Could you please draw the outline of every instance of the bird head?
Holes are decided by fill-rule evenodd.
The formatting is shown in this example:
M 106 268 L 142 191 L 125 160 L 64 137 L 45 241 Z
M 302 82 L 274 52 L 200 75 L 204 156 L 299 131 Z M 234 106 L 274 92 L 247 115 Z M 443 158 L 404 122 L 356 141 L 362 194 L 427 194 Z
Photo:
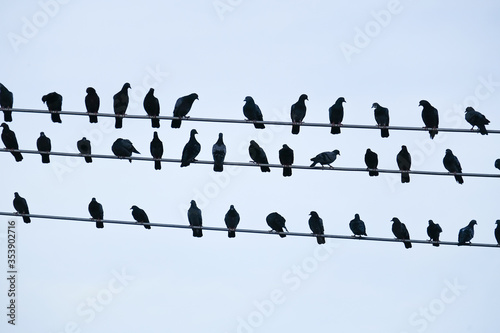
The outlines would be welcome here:
M 476 220 L 471 220 L 469 224 L 470 227 L 471 225 L 471 227 L 475 225 L 477 225 L 477 224 Z
M 124 84 L 122 88 L 122 90 L 131 89 L 131 87 L 129 83 L 128 82 Z
M 500 220 L 496 220 L 495 224 L 500 225 Z
M 336 149 L 332 152 L 338 155 L 341 155 L 339 150 L 337 149 Z
M 360 219 L 359 213 L 358 215 L 356 212 L 355 217 L 355 219 Z
M 9 129 L 9 127 L 6 123 L 2 123 L 0 126 L 7 130 Z
M 419 105 L 420 106 L 427 107 L 425 106 L 430 106 L 430 103 L 426 100 L 420 100 Z
M 469 106 L 469 108 L 468 106 L 465 110 L 465 113 L 473 111 L 475 111 L 474 108 Z
M 192 200 L 190 201 L 191 207 L 197 207 L 196 202 L 195 200 Z
M 451 149 L 446 149 L 445 152 L 447 154 L 452 154 L 452 153 Z
M 15 197 L 19 197 L 19 196 L 18 192 L 15 192 L 14 195 Z
M 303 100 L 308 100 L 308 96 L 306 94 L 302 94 L 301 96 L 300 94 L 299 100 L 305 101 Z
M 390 221 L 393 222 L 400 223 L 400 220 L 396 217 L 392 217 L 394 218 Z
M 346 101 L 344 97 L 339 97 L 336 102 L 337 103 L 342 103 L 346 102 Z
M 134 210 L 138 208 L 138 207 L 134 205 L 129 209 Z
M 195 136 L 193 135 L 198 134 L 197 130 L 196 129 L 192 129 L 191 132 L 191 136 Z
M 253 98 L 250 96 L 246 96 L 244 100 L 246 102 L 254 102 Z
M 313 217 L 318 217 L 318 215 L 316 211 L 311 211 L 309 215 Z
M 234 205 L 230 205 L 230 210 L 234 210 L 234 208 L 235 210 Z
M 96 90 L 92 87 L 88 87 L 86 90 L 86 91 L 88 94 L 92 93 L 96 93 Z
M 375 103 L 372 104 L 372 108 L 378 108 L 380 105 L 379 104 L 375 102 Z

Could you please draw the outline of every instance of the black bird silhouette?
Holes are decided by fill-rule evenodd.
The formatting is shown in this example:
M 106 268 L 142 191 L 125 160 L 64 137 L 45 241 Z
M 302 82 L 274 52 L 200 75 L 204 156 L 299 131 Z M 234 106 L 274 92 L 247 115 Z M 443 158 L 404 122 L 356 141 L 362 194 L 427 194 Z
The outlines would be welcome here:
M 252 160 L 258 165 L 265 164 L 269 164 L 265 151 L 253 140 L 250 141 L 249 150 L 249 154 Z M 267 166 L 260 166 L 261 171 L 264 172 L 269 172 L 271 171 L 269 167 Z
M 104 225 L 102 221 L 104 217 L 104 214 L 102 205 L 98 202 L 97 202 L 95 198 L 92 198 L 91 201 L 88 206 L 88 210 L 92 218 L 92 219 L 96 220 L 96 228 L 104 228 Z
M 349 226 L 354 235 L 354 237 L 357 236 L 367 236 L 366 231 L 365 223 L 361 220 L 359 214 L 355 214 L 355 215 L 354 219 L 350 221 Z
M 472 126 L 471 130 L 473 130 L 475 126 L 477 126 L 479 130 L 479 132 L 483 135 L 487 135 L 488 133 L 487 129 L 486 129 L 485 125 L 488 125 L 490 122 L 483 114 L 475 110 L 474 109 L 474 108 L 470 106 L 466 108 L 465 113 L 465 117 L 466 121 L 470 123 Z
M 113 106 L 115 115 L 115 128 L 122 128 L 123 121 L 123 117 L 126 113 L 128 106 L 129 102 L 128 89 L 132 89 L 130 85 L 127 81 L 123 86 L 121 90 L 113 96 Z
M 157 131 L 155 131 L 153 137 L 153 138 L 150 144 L 150 152 L 153 158 L 155 159 L 154 164 L 155 170 L 161 170 L 161 163 L 160 159 L 162 158 L 164 150 L 162 141 L 159 139 Z
M 6 123 L 2 123 L 0 126 L 3 127 L 1 138 L 7 150 L 18 150 L 19 148 L 17 140 L 15 134 L 9 127 Z M 22 161 L 23 157 L 21 153 L 17 152 L 11 151 L 11 153 L 15 158 L 16 162 L 18 162 Z
M 306 114 L 306 109 L 305 100 L 308 100 L 308 96 L 306 94 L 302 94 L 297 102 L 291 106 L 291 119 L 294 124 L 293 126 L 292 124 L 292 134 L 298 134 L 300 131 L 300 125 L 303 121 L 304 118 Z
M 310 159 L 310 160 L 314 162 L 309 166 L 311 167 L 315 167 L 317 163 L 320 163 L 322 166 L 327 165 L 331 167 L 329 168 L 334 168 L 330 165 L 336 160 L 338 154 L 339 155 L 340 155 L 340 151 L 336 149 L 332 151 L 323 152 Z
M 271 233 L 274 229 L 274 231 L 282 233 L 283 233 L 285 229 L 288 233 L 287 227 L 286 229 L 285 222 L 286 222 L 285 218 L 278 213 L 276 212 L 272 212 L 274 213 L 270 213 L 266 218 L 267 225 L 272 228 Z M 286 235 L 284 234 L 280 234 L 278 235 L 282 238 L 286 237 Z
M 82 139 L 77 141 L 77 148 L 82 155 L 91 155 L 91 144 L 89 140 L 84 137 Z M 87 163 L 91 163 L 92 161 L 92 157 L 90 156 L 84 156 L 85 162 Z
M 458 239 L 458 246 L 463 245 L 470 244 L 472 239 L 474 235 L 474 225 L 478 225 L 477 224 L 476 220 L 471 220 L 467 226 L 459 230 Z
M 441 234 L 442 230 L 439 224 L 434 223 L 432 220 L 429 220 L 428 222 L 429 224 L 427 228 L 427 233 L 430 238 L 430 240 L 435 242 L 439 242 L 440 232 Z M 439 243 L 433 243 L 433 246 L 438 247 L 439 247 Z
M 151 229 L 151 227 L 149 224 L 149 220 L 147 215 L 145 211 L 142 209 L 134 205 L 131 208 L 133 217 L 139 224 L 143 224 L 143 226 L 147 229 Z
M 120 158 L 129 158 L 129 159 L 130 164 L 133 160 L 128 157 L 131 157 L 132 153 L 134 153 L 141 154 L 135 148 L 130 140 L 126 139 L 119 138 L 113 143 L 112 147 L 112 151 L 115 155 L 116 156 Z
M 51 151 L 51 139 L 46 136 L 45 136 L 44 132 L 40 132 L 40 136 L 37 140 L 36 144 L 38 150 L 41 154 L 42 163 L 50 163 L 50 155 L 47 153 Z
M 173 114 L 174 117 L 179 117 L 179 119 L 173 119 L 171 125 L 172 128 L 180 128 L 181 126 L 182 118 L 188 118 L 187 115 L 190 112 L 193 102 L 198 99 L 198 95 L 196 93 L 192 93 L 192 94 L 178 98 L 174 107 Z
M 243 113 L 244 115 L 249 121 L 263 121 L 263 116 L 261 111 L 258 105 L 256 104 L 255 103 L 253 98 L 249 96 L 248 96 L 243 100 L 247 103 L 243 106 Z M 258 129 L 264 129 L 265 125 L 261 123 L 256 123 L 254 122 L 254 127 Z
M 158 117 L 160 113 L 160 107 L 159 100 L 154 95 L 154 89 L 150 88 L 149 92 L 146 95 L 144 99 L 143 105 L 145 110 L 149 117 L 151 117 L 152 127 L 155 128 L 159 128 L 160 126 L 160 119 L 156 117 Z
M 17 213 L 22 214 L 30 214 L 29 209 L 27 203 L 27 201 L 16 192 L 15 191 L 14 196 L 13 205 Z M 30 223 L 31 221 L 30 217 L 28 216 L 23 216 L 23 221 L 26 223 Z
M 500 170 L 500 159 L 496 159 L 494 165 L 496 168 Z
M 219 133 L 218 138 L 218 139 L 212 148 L 212 155 L 214 160 L 214 164 L 213 169 L 216 172 L 222 172 L 223 170 L 223 164 L 225 159 L 226 151 L 226 147 L 223 141 L 223 133 Z
M 52 92 L 48 94 L 43 96 L 42 97 L 42 101 L 46 104 L 48 109 L 51 114 L 51 120 L 55 123 L 62 123 L 59 111 L 62 111 L 62 105 L 63 97 L 59 94 L 56 92 Z
M 324 228 L 323 221 L 315 211 L 311 211 L 309 215 L 310 215 L 309 222 L 308 220 L 309 226 L 313 234 L 322 235 L 324 235 Z M 325 244 L 326 241 L 324 236 L 317 236 L 317 243 L 320 244 Z
M 462 176 L 460 175 L 456 175 L 456 173 L 462 173 L 462 169 L 459 161 L 457 157 L 454 155 L 450 149 L 446 149 L 445 155 L 443 159 L 443 163 L 445 168 L 451 173 L 454 174 L 455 179 L 459 184 L 463 184 L 464 181 Z
M 383 107 L 377 103 L 373 103 L 372 108 L 374 108 L 374 115 L 376 122 L 378 126 L 389 126 L 389 111 L 387 108 Z M 389 129 L 385 128 L 381 128 L 381 137 L 384 138 L 389 137 Z
M 229 230 L 228 231 L 228 237 L 233 239 L 236 235 L 235 231 L 239 223 L 240 219 L 239 213 L 235 210 L 234 205 L 230 205 L 230 207 L 227 213 L 226 214 L 224 219 L 226 226 Z
M 411 156 L 407 149 L 408 148 L 404 145 L 403 145 L 401 150 L 397 155 L 396 160 L 399 170 L 403 171 L 401 174 L 401 182 L 404 183 L 409 183 L 410 181 L 410 177 L 409 173 L 404 171 L 409 171 L 411 167 Z
M 197 206 L 195 200 L 191 200 L 190 204 L 191 204 L 190 208 L 189 208 L 187 213 L 190 226 L 201 227 L 202 225 L 202 215 L 201 211 Z M 197 237 L 199 238 L 203 236 L 202 229 L 200 228 L 192 228 L 193 233 L 193 237 Z
M 279 158 L 280 162 L 283 166 L 283 177 L 287 177 L 292 175 L 292 170 L 291 165 L 293 164 L 294 160 L 294 151 L 287 145 L 285 143 L 279 151 Z
M 0 106 L 3 110 L 4 116 L 4 121 L 7 122 L 11 122 L 12 120 L 12 111 L 10 111 L 13 107 L 13 95 L 4 85 L 0 83 Z
M 496 220 L 495 224 L 498 226 L 496 227 L 494 233 L 496 240 L 499 246 L 500 244 L 500 220 Z
M 430 129 L 429 132 L 431 139 L 432 139 L 438 134 L 438 130 L 439 120 L 438 110 L 434 107 L 427 101 L 425 100 L 421 100 L 418 105 L 423 107 L 422 112 L 422 118 L 426 128 Z
M 186 144 L 183 150 L 181 160 L 181 167 L 185 167 L 190 165 L 190 163 L 195 162 L 197 156 L 200 152 L 201 151 L 201 147 L 200 143 L 196 140 L 195 135 L 199 133 L 195 130 L 197 129 L 192 129 L 190 133 L 190 138 L 188 142 Z
M 369 170 L 369 176 L 378 176 L 379 172 L 377 171 L 378 163 L 378 155 L 370 149 L 368 148 L 366 151 L 364 159 L 366 165 Z
M 100 105 L 100 99 L 96 92 L 96 90 L 92 87 L 88 87 L 86 90 L 87 94 L 85 98 L 85 104 L 89 118 L 90 123 L 97 123 L 98 119 L 97 115 Z
M 331 129 L 331 134 L 337 134 L 341 133 L 341 130 L 339 126 L 342 126 L 342 122 L 344 115 L 343 103 L 346 102 L 344 98 L 345 97 L 339 97 L 336 101 L 329 109 L 329 115 L 330 123 L 333 125 L 338 125 L 336 126 L 332 126 Z
M 393 234 L 394 234 L 397 239 L 405 240 L 409 240 L 410 238 L 409 233 L 407 229 L 405 224 L 401 222 L 398 218 L 394 217 L 391 221 L 393 222 L 392 229 Z M 412 245 L 410 241 L 404 241 L 404 245 L 406 249 L 408 249 L 412 247 Z

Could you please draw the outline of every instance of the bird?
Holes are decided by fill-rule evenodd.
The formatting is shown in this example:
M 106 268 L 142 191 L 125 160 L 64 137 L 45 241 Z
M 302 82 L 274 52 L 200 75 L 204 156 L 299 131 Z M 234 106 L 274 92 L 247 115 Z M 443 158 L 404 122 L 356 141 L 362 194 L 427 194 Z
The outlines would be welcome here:
M 4 116 L 4 121 L 7 122 L 11 122 L 12 120 L 12 113 L 11 109 L 13 108 L 13 93 L 8 90 L 4 85 L 0 83 L 0 106 L 3 110 Z
M 81 154 L 86 155 L 91 155 L 91 142 L 85 137 L 81 138 L 83 139 L 77 141 L 77 148 Z M 92 157 L 90 156 L 84 156 L 85 162 L 87 163 L 91 163 L 92 161 Z
M 305 94 L 301 94 L 297 102 L 291 106 L 291 119 L 293 123 L 292 128 L 292 134 L 298 134 L 300 131 L 300 123 L 302 123 L 304 118 L 306 114 L 306 109 L 305 100 L 308 100 L 308 96 Z
M 271 171 L 269 167 L 267 166 L 263 166 L 260 164 L 269 164 L 265 151 L 253 140 L 250 141 L 249 150 L 249 154 L 252 160 L 258 165 L 260 165 L 260 168 L 262 172 L 269 172 Z
M 313 234 L 320 235 L 324 235 L 324 228 L 323 221 L 319 216 L 317 212 L 313 211 L 311 211 L 309 215 L 310 215 L 309 222 L 308 220 L 309 226 Z M 317 243 L 320 244 L 325 244 L 326 241 L 324 236 L 317 236 Z
M 377 103 L 373 103 L 372 108 L 374 108 L 374 115 L 376 122 L 378 126 L 389 126 L 389 111 L 386 107 L 382 107 L 381 105 Z M 381 138 L 385 138 L 389 137 L 389 129 L 387 128 L 381 128 Z
M 155 170 L 161 170 L 161 163 L 160 159 L 162 158 L 164 150 L 162 141 L 159 139 L 157 131 L 155 131 L 153 135 L 153 138 L 150 144 L 150 152 L 153 158 L 155 159 L 154 164 Z
M 273 229 L 269 232 L 275 231 L 280 233 L 279 235 L 282 239 L 283 238 L 287 236 L 283 233 L 285 229 L 287 233 L 288 231 L 285 225 L 286 219 L 278 213 L 276 212 L 272 212 L 274 213 L 270 213 L 266 218 L 267 225 Z
M 434 107 L 427 101 L 425 100 L 421 100 L 418 105 L 423 107 L 421 115 L 425 126 L 424 128 L 430 129 L 429 132 L 431 139 L 432 139 L 438 134 L 438 130 L 439 120 L 438 110 Z
M 147 229 L 151 229 L 151 227 L 149 224 L 149 220 L 147 215 L 145 211 L 135 205 L 134 204 L 131 208 L 133 217 L 139 224 L 143 224 L 143 226 Z
M 159 100 L 154 95 L 154 89 L 150 88 L 149 92 L 146 95 L 144 99 L 143 105 L 145 110 L 149 117 L 151 117 L 152 127 L 155 128 L 159 128 L 160 126 L 160 119 L 156 117 L 158 117 L 160 113 L 160 109 Z
M 263 121 L 263 116 L 261 111 L 258 105 L 254 103 L 254 99 L 250 96 L 246 96 L 244 100 L 245 102 L 244 106 L 243 107 L 243 113 L 247 120 L 252 121 L 254 122 L 254 127 L 257 129 L 264 129 L 265 125 L 262 123 L 255 123 L 256 120 L 257 121 Z
M 432 220 L 429 220 L 428 222 L 427 233 L 430 238 L 430 241 L 433 241 L 438 243 L 433 243 L 433 246 L 438 247 L 439 247 L 439 238 L 440 234 L 442 231 L 442 229 L 439 224 L 434 223 Z
M 329 168 L 334 168 L 330 165 L 336 160 L 338 154 L 339 155 L 340 155 L 340 151 L 336 149 L 332 151 L 323 152 L 310 159 L 310 160 L 314 162 L 309 166 L 311 167 L 315 167 L 317 163 L 320 163 L 322 166 L 327 165 L 331 167 Z
M 464 181 L 462 176 L 460 175 L 456 175 L 456 173 L 462 173 L 462 169 L 460 163 L 458 159 L 452 152 L 450 149 L 446 149 L 444 159 L 443 157 L 443 162 L 444 166 L 450 173 L 454 174 L 455 179 L 459 184 L 463 184 Z
M 42 97 L 42 101 L 46 104 L 48 109 L 51 114 L 51 120 L 55 123 L 62 123 L 59 111 L 63 110 L 62 109 L 62 105 L 63 97 L 59 94 L 56 92 L 52 92 L 48 94 L 43 96 Z
M 88 206 L 88 210 L 92 218 L 96 220 L 96 228 L 104 228 L 104 225 L 102 221 L 104 217 L 103 216 L 104 214 L 102 205 L 98 202 L 97 202 L 95 197 L 94 196 Z
M 393 222 L 392 229 L 393 234 L 394 234 L 397 239 L 405 240 L 409 240 L 410 236 L 405 224 L 400 221 L 397 217 L 394 217 L 391 221 Z M 410 241 L 404 241 L 404 245 L 406 249 L 408 249 L 412 247 L 412 245 Z
M 500 170 L 500 159 L 496 159 L 494 165 L 496 168 Z
M 96 90 L 92 87 L 88 87 L 86 90 L 87 94 L 85 98 L 85 104 L 89 118 L 90 123 L 97 123 L 98 119 L 97 114 L 99 109 L 100 103 L 100 99 L 96 92 Z
M 342 126 L 342 122 L 344 114 L 343 104 L 342 103 L 346 102 L 344 98 L 345 97 L 339 97 L 336 101 L 329 109 L 329 118 L 330 122 L 332 125 L 331 130 L 331 134 L 340 134 L 341 130 L 339 126 Z M 338 126 L 333 126 L 336 125 Z
M 378 155 L 370 149 L 368 148 L 366 151 L 364 159 L 366 165 L 369 170 L 369 176 L 378 176 L 379 172 L 377 171 L 378 163 Z
M 475 110 L 474 109 L 474 108 L 470 106 L 466 108 L 465 113 L 465 118 L 467 122 L 469 122 L 472 126 L 471 130 L 473 130 L 475 126 L 477 126 L 479 130 L 479 132 L 483 135 L 488 135 L 488 132 L 485 126 L 489 124 L 490 122 L 483 114 Z
M 191 200 L 190 204 L 191 204 L 189 209 L 187 213 L 189 224 L 191 227 L 195 226 L 196 227 L 202 227 L 202 215 L 201 211 L 197 206 L 195 200 Z M 199 238 L 203 236 L 201 228 L 192 228 L 193 234 L 193 237 L 197 237 Z
M 230 207 L 228 211 L 225 215 L 224 221 L 225 221 L 226 226 L 228 229 L 228 237 L 233 239 L 236 235 L 235 231 L 239 223 L 240 219 L 239 213 L 235 210 L 234 205 L 230 205 Z
M 279 151 L 279 158 L 280 162 L 283 166 L 283 175 L 284 177 L 288 177 L 292 175 L 292 170 L 291 165 L 293 164 L 294 160 L 294 152 L 287 144 L 283 144 L 282 148 Z
M 396 160 L 398 167 L 401 172 L 401 182 L 404 183 L 409 183 L 410 181 L 410 176 L 408 172 L 406 171 L 409 171 L 411 167 L 411 156 L 407 149 L 406 145 L 402 145 L 401 150 L 397 155 Z
M 129 159 L 130 164 L 133 160 L 128 157 L 131 157 L 132 153 L 135 153 L 140 154 L 140 152 L 136 150 L 131 141 L 127 139 L 118 138 L 113 144 L 112 147 L 112 151 L 115 155 L 116 156 L 120 158 L 129 158 Z
M 171 127 L 174 128 L 180 128 L 181 124 L 182 118 L 189 118 L 185 115 L 187 115 L 191 109 L 193 102 L 198 99 L 198 95 L 196 93 L 192 93 L 192 94 L 178 98 L 174 107 L 173 114 L 174 117 L 179 117 L 179 119 L 172 119 Z
M 349 226 L 354 235 L 354 237 L 359 236 L 367 236 L 366 231 L 365 223 L 361 220 L 359 214 L 355 214 L 354 219 L 350 221 Z
M 500 244 L 500 220 L 496 220 L 495 224 L 498 226 L 496 227 L 494 233 L 496 240 L 499 246 Z
M 195 162 L 197 156 L 200 152 L 201 151 L 201 147 L 200 143 L 196 140 L 195 135 L 199 133 L 195 130 L 197 129 L 192 129 L 190 133 L 190 138 L 189 140 L 184 147 L 182 154 L 181 161 L 181 167 L 185 167 L 190 165 L 190 163 Z
M 45 136 L 44 132 L 40 132 L 40 136 L 37 140 L 36 144 L 38 150 L 41 154 L 42 163 L 50 163 L 50 155 L 47 153 L 51 151 L 51 139 L 46 136 Z
M 122 87 L 122 89 L 113 96 L 113 107 L 115 115 L 115 128 L 118 129 L 122 128 L 123 121 L 123 117 L 125 114 L 128 107 L 129 102 L 128 89 L 132 89 L 130 85 L 127 81 Z
M 22 197 L 17 193 L 19 192 L 15 192 L 14 195 L 13 205 L 17 213 L 22 214 L 30 214 L 26 199 Z M 31 221 L 30 217 L 28 216 L 23 216 L 23 221 L 26 223 L 30 223 Z
M 218 139 L 212 148 L 212 154 L 214 161 L 213 170 L 216 172 L 222 172 L 223 170 L 223 164 L 225 159 L 226 151 L 226 147 L 223 141 L 223 133 L 219 133 L 218 138 Z
M 7 150 L 18 150 L 19 148 L 17 140 L 15 134 L 9 127 L 6 123 L 2 123 L 0 126 L 3 127 L 2 133 L 1 134 L 1 138 Z M 11 153 L 14 157 L 17 163 L 23 160 L 23 155 L 19 152 L 17 152 L 11 151 Z
M 459 230 L 458 239 L 458 246 L 463 245 L 470 244 L 472 239 L 474 235 L 474 225 L 478 225 L 477 224 L 476 220 L 471 220 L 467 226 Z

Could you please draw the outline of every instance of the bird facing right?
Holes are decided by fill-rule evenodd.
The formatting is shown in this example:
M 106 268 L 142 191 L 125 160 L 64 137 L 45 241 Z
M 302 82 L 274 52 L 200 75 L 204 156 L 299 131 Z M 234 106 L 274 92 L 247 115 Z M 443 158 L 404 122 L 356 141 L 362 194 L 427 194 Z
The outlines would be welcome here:
M 467 226 L 459 230 L 458 239 L 458 246 L 463 245 L 470 244 L 472 239 L 474 235 L 474 225 L 478 225 L 477 224 L 476 220 L 471 220 Z

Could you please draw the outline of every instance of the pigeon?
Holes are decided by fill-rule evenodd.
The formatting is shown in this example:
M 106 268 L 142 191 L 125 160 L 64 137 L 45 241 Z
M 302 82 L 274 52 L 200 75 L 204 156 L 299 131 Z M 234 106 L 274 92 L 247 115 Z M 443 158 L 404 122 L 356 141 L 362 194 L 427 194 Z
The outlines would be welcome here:
M 462 169 L 460 163 L 458 159 L 452 152 L 450 149 L 446 149 L 445 155 L 443 159 L 443 163 L 445 168 L 451 173 L 455 174 L 455 179 L 459 184 L 463 184 L 464 181 L 462 176 L 460 175 L 456 175 L 456 173 L 462 173 Z
M 401 172 L 401 182 L 404 183 L 409 183 L 410 181 L 410 176 L 408 172 L 406 171 L 409 171 L 411 167 L 411 156 L 407 149 L 406 145 L 402 145 L 401 151 L 397 154 L 396 160 L 398 167 Z
M 0 106 L 3 110 L 4 116 L 4 121 L 7 122 L 11 122 L 12 120 L 12 111 L 10 111 L 13 107 L 13 95 L 4 85 L 0 83 Z
M 391 221 L 393 222 L 392 229 L 393 234 L 394 234 L 397 239 L 405 240 L 409 240 L 410 238 L 409 233 L 404 223 L 401 222 L 398 218 L 394 217 Z M 412 245 L 410 241 L 404 241 L 404 245 L 406 249 L 408 249 L 412 247 Z
M 239 223 L 240 219 L 239 213 L 235 210 L 234 205 L 230 205 L 230 207 L 228 211 L 225 216 L 224 220 L 227 228 L 228 228 L 228 237 L 233 239 L 236 235 L 235 231 Z
M 153 137 L 153 138 L 150 144 L 150 151 L 153 158 L 155 159 L 154 164 L 155 170 L 161 170 L 161 163 L 160 159 L 162 158 L 164 150 L 162 141 L 159 139 L 157 131 L 155 131 Z
M 87 94 L 85 98 L 85 104 L 89 118 L 90 123 L 97 123 L 98 119 L 97 114 L 99 109 L 100 103 L 100 99 L 96 92 L 96 90 L 92 87 L 88 87 L 86 90 Z
M 310 213 L 310 217 L 308 222 L 311 230 L 313 234 L 320 235 L 324 235 L 324 228 L 323 221 L 315 211 L 311 211 Z M 320 244 L 325 244 L 326 241 L 324 236 L 317 236 L 317 243 Z
M 438 243 L 433 243 L 433 246 L 438 247 L 439 247 L 439 237 L 442 230 L 439 224 L 434 223 L 432 220 L 429 220 L 428 222 L 429 224 L 427 228 L 427 233 L 430 238 L 431 241 L 437 242 Z
M 458 246 L 463 245 L 470 244 L 472 239 L 474 235 L 474 225 L 478 225 L 477 224 L 476 220 L 471 220 L 467 226 L 459 230 L 458 239 Z
M 174 128 L 180 128 L 182 119 L 180 118 L 188 118 L 186 115 L 188 114 L 191 108 L 194 101 L 198 99 L 198 95 L 196 93 L 192 93 L 192 94 L 178 98 L 174 107 L 173 114 L 174 117 L 179 117 L 179 119 L 172 119 L 171 127 Z
M 214 160 L 214 164 L 213 169 L 216 172 L 222 172 L 223 170 L 223 165 L 226 153 L 226 147 L 223 141 L 223 133 L 219 133 L 218 139 L 212 148 L 212 155 Z
M 151 229 L 151 227 L 149 224 L 149 220 L 147 215 L 145 211 L 142 209 L 134 205 L 131 208 L 133 217 L 139 224 L 143 224 L 143 226 L 147 229 Z
M 280 162 L 283 166 L 283 175 L 284 177 L 288 177 L 292 175 L 292 170 L 291 165 L 293 164 L 294 160 L 294 152 L 288 145 L 284 144 L 282 148 L 279 151 L 279 158 Z
M 294 124 L 292 126 L 292 134 L 298 134 L 300 130 L 300 123 L 302 123 L 304 118 L 306 114 L 306 109 L 305 100 L 308 100 L 308 96 L 306 94 L 302 94 L 297 102 L 291 106 L 291 119 Z
M 51 114 L 51 118 L 54 123 L 62 123 L 59 111 L 63 110 L 62 109 L 62 105 L 63 97 L 59 94 L 55 92 L 52 92 L 42 97 L 42 102 L 46 103 L 48 109 Z
M 372 108 L 374 108 L 374 115 L 376 122 L 379 127 L 384 126 L 389 126 L 389 111 L 387 108 L 383 107 L 377 103 L 373 103 Z M 381 128 L 381 138 L 385 138 L 389 137 L 389 129 L 387 128 Z
M 341 130 L 339 126 L 342 126 L 342 122 L 344 114 L 343 104 L 342 103 L 346 102 L 344 98 L 345 97 L 339 97 L 336 101 L 329 109 L 329 116 L 330 122 L 332 125 L 331 130 L 331 134 L 340 134 Z M 333 126 L 333 125 L 337 125 L 338 126 Z
M 494 165 L 496 168 L 500 170 L 500 159 L 496 159 Z
M 132 153 L 134 153 L 141 154 L 135 148 L 130 140 L 126 139 L 119 138 L 113 143 L 112 147 L 112 151 L 115 155 L 116 156 L 120 158 L 129 158 L 129 159 L 130 164 L 133 160 L 128 157 L 131 157 Z
M 190 208 L 189 208 L 187 213 L 190 226 L 201 227 L 202 225 L 202 215 L 201 211 L 197 206 L 195 200 L 191 200 L 190 204 L 191 204 Z M 201 228 L 192 228 L 193 232 L 193 237 L 197 237 L 199 238 L 203 236 Z
M 286 229 L 285 222 L 286 222 L 285 218 L 278 213 L 276 212 L 272 212 L 274 213 L 270 213 L 266 218 L 266 221 L 268 225 L 272 229 L 270 232 L 274 231 L 279 232 L 280 232 L 279 237 L 283 238 L 287 236 L 284 234 L 280 234 L 283 233 L 285 229 L 288 233 L 287 227 Z
M 354 237 L 359 236 L 367 236 L 366 231 L 365 223 L 361 220 L 359 214 L 355 214 L 355 215 L 354 219 L 350 221 L 349 226 L 354 235 Z
M 12 130 L 10 130 L 8 125 L 6 123 L 2 123 L 0 126 L 3 127 L 2 133 L 1 134 L 1 138 L 7 150 L 18 150 L 19 148 L 17 140 L 15 134 Z M 11 151 L 11 153 L 15 158 L 16 162 L 18 162 L 22 161 L 23 157 L 21 153 L 17 152 Z
M 425 125 L 424 129 L 425 128 L 430 129 L 429 131 L 431 139 L 433 139 L 438 133 L 438 127 L 439 121 L 438 110 L 434 107 L 427 101 L 425 100 L 421 100 L 418 105 L 423 107 L 422 112 L 422 118 Z
M 42 163 L 50 163 L 50 156 L 47 152 L 51 152 L 51 139 L 46 136 L 45 136 L 44 132 L 40 132 L 40 136 L 37 140 L 36 144 L 38 150 L 41 154 Z
M 160 126 L 160 119 L 156 117 L 158 117 L 160 113 L 160 109 L 159 100 L 154 95 L 154 89 L 150 88 L 149 92 L 146 95 L 144 99 L 143 105 L 145 110 L 149 117 L 151 117 L 152 127 L 155 128 L 159 128 Z
M 77 141 L 77 148 L 81 154 L 86 155 L 91 155 L 91 144 L 89 140 L 84 137 L 82 139 Z M 90 156 L 84 156 L 85 162 L 87 163 L 91 163 L 92 161 L 92 157 Z
M 338 154 L 339 156 L 340 154 L 339 150 L 336 149 L 330 152 L 323 152 L 310 159 L 310 160 L 314 162 L 309 166 L 311 167 L 315 167 L 317 163 L 320 163 L 322 166 L 327 165 L 331 168 L 334 168 L 330 165 L 336 160 Z
M 16 192 L 15 191 L 14 196 L 13 204 L 17 213 L 22 214 L 30 214 L 29 209 L 27 203 L 27 201 Z M 28 216 L 23 216 L 23 221 L 26 223 L 30 223 L 31 221 L 30 217 Z
M 378 176 L 379 172 L 377 171 L 378 161 L 378 155 L 370 149 L 368 148 L 366 151 L 364 159 L 366 165 L 369 170 L 369 176 Z
M 495 237 L 498 244 L 499 246 L 500 244 L 500 220 L 496 220 L 495 224 L 497 225 L 497 226 L 494 232 Z
M 104 225 L 102 221 L 103 219 L 103 209 L 102 205 L 98 202 L 97 202 L 95 198 L 92 198 L 91 201 L 88 206 L 88 210 L 92 218 L 92 219 L 96 220 L 96 228 L 104 228 Z
M 190 138 L 183 149 L 181 161 L 181 167 L 185 167 L 190 165 L 190 163 L 195 162 L 197 156 L 200 152 L 201 151 L 201 147 L 200 143 L 196 140 L 195 135 L 199 133 L 195 130 L 197 129 L 192 129 L 190 133 Z
M 269 164 L 266 154 L 262 148 L 253 140 L 250 141 L 249 150 L 249 154 L 251 158 L 257 165 L 261 165 L 260 167 L 262 172 L 269 172 L 271 171 L 269 167 L 267 166 L 263 166 L 260 164 Z
M 470 123 L 472 126 L 471 130 L 473 130 L 475 126 L 477 126 L 479 130 L 479 132 L 483 135 L 487 135 L 488 133 L 486 128 L 485 125 L 488 125 L 490 122 L 484 115 L 479 112 L 474 110 L 474 108 L 470 106 L 466 108 L 465 113 L 465 117 L 466 121 Z
M 253 98 L 249 96 L 248 96 L 243 100 L 247 103 L 243 106 L 243 113 L 247 120 L 251 121 L 263 121 L 263 116 L 261 111 L 258 105 L 256 104 L 255 103 Z M 254 122 L 254 127 L 257 129 L 264 129 L 265 125 L 262 123 L 256 123 Z
M 129 101 L 128 91 L 131 87 L 128 82 L 123 85 L 121 90 L 113 96 L 113 107 L 115 115 L 115 128 L 118 129 L 122 128 L 123 121 L 123 117 L 125 114 L 128 107 Z

